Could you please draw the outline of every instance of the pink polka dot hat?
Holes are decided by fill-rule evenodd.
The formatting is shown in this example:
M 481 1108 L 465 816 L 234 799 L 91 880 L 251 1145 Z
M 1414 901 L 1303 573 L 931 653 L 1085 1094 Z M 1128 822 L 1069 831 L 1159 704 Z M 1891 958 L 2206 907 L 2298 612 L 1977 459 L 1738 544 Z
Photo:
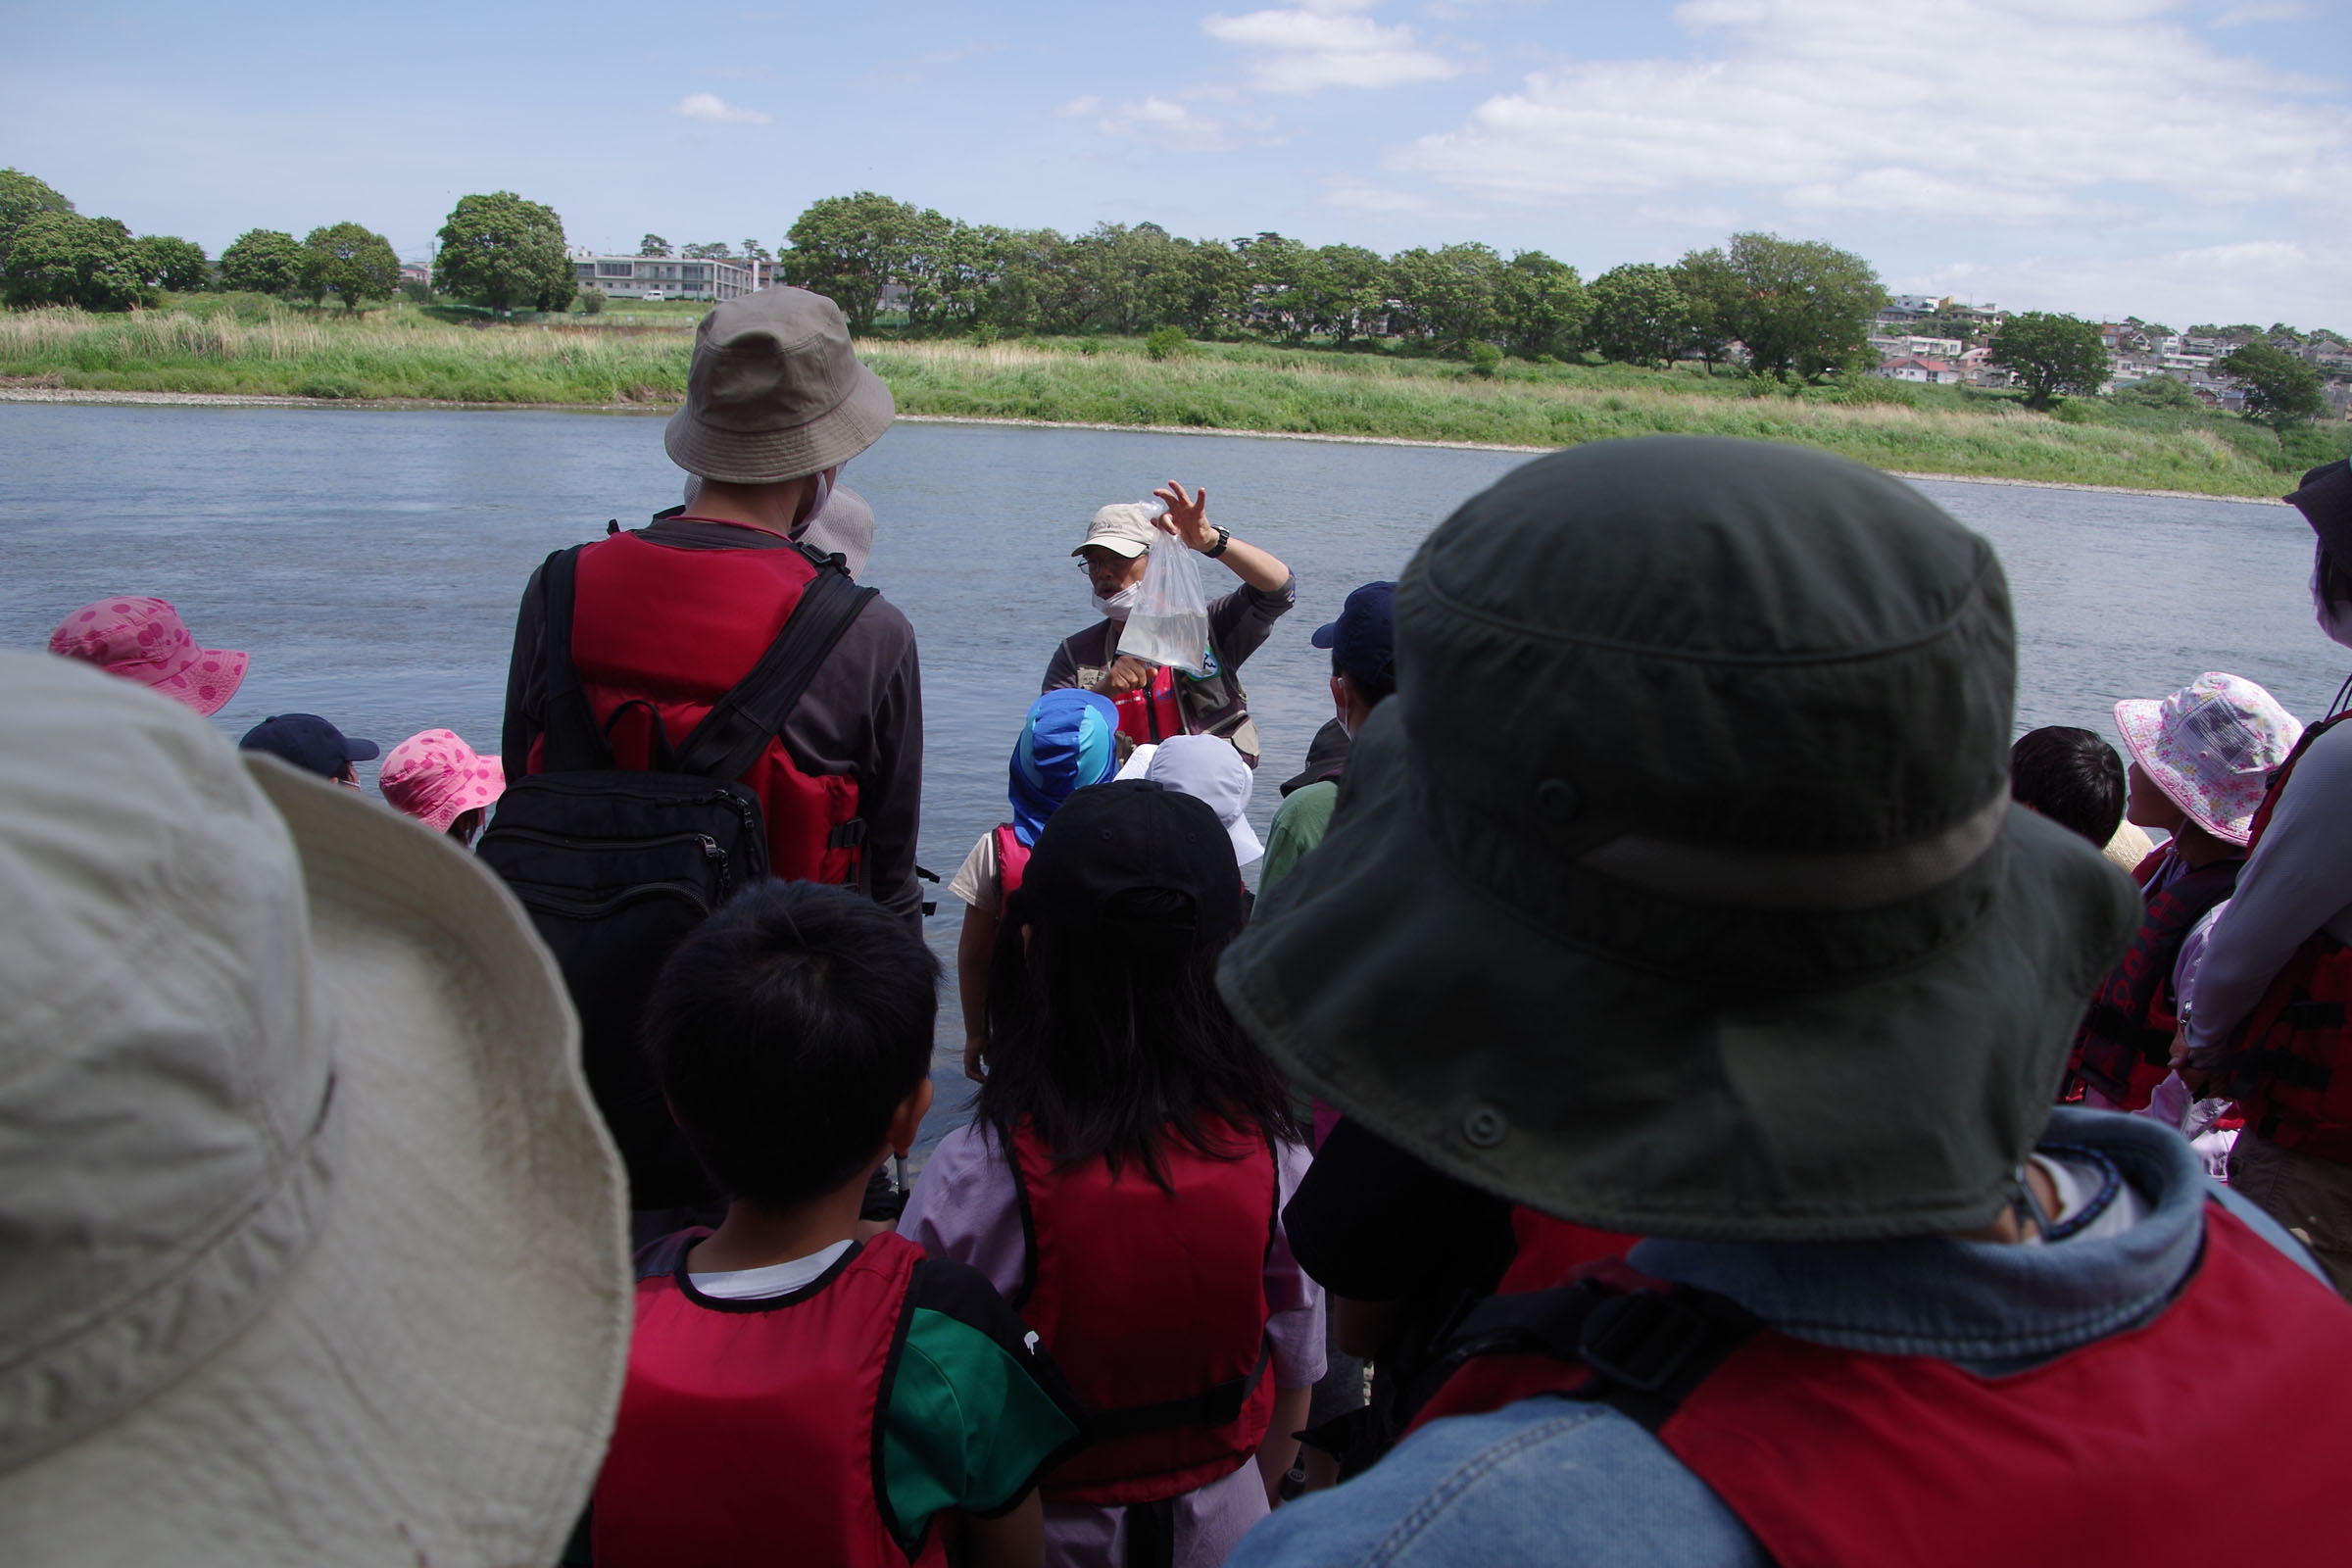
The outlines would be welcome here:
M 445 834 L 457 817 L 468 810 L 493 804 L 502 794 L 507 779 L 500 757 L 481 757 L 456 733 L 443 727 L 420 732 L 398 743 L 386 755 L 378 774 L 378 785 L 388 804 Z
M 200 648 L 171 602 L 151 597 L 115 597 L 94 602 L 69 613 L 52 633 L 48 647 L 52 654 L 91 662 L 112 674 L 140 683 L 207 716 L 217 713 L 234 695 L 248 669 L 248 653 Z
M 2162 792 L 2199 827 L 2219 839 L 2241 847 L 2248 842 L 2252 818 L 2264 796 L 2270 772 L 2281 763 L 2300 737 L 2304 726 L 2256 682 L 2223 672 L 2206 672 L 2186 687 L 2161 700 L 2127 700 L 2114 705 L 2118 727 L 2131 755 Z

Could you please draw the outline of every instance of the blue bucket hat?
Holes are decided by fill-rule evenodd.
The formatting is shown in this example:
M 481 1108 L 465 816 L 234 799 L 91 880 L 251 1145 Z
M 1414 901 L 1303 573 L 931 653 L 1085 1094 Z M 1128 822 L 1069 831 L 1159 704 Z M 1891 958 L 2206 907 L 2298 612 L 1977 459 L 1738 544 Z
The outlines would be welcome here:
M 1099 695 L 1075 689 L 1059 689 L 1041 696 L 1030 708 L 1010 760 L 1008 796 L 1016 839 L 1033 847 L 1048 818 L 1077 790 L 1108 780 L 1116 770 L 1117 710 L 1110 701 Z

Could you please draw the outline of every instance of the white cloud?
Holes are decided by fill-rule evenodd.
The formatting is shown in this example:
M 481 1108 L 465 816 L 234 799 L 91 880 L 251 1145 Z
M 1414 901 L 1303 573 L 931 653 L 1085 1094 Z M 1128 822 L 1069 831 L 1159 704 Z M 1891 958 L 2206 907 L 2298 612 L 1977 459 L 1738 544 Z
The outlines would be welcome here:
M 2296 0 L 2251 0 L 2251 3 L 2241 4 L 2214 19 L 2209 25 L 2217 30 L 2254 23 L 2299 21 L 2310 16 L 2310 7 Z
M 1088 95 L 1073 99 L 1054 112 L 1061 117 L 1081 117 L 1094 114 L 1102 108 L 1102 100 L 1098 96 Z
M 2298 326 L 2352 330 L 2352 300 L 2347 299 L 2332 251 L 2290 240 L 2259 239 L 2112 258 L 2032 257 L 2009 263 L 1957 262 L 1888 278 L 1891 291 L 1944 293 L 2016 308 L 2060 310 L 2089 318 L 2116 319 L 2129 313 L 2182 328 L 2199 321 L 2282 320 Z
M 765 125 L 771 123 L 771 116 L 761 111 L 731 106 L 716 94 L 706 92 L 687 93 L 670 111 L 680 117 L 707 123 Z
M 1534 204 L 1580 196 L 1703 196 L 1737 188 L 1795 207 L 1977 223 L 2125 218 L 2139 221 L 2272 203 L 2342 205 L 2352 189 L 2352 114 L 2332 85 L 2288 77 L 2251 59 L 2226 56 L 2171 19 L 2175 0 L 1690 0 L 1675 15 L 1703 50 L 1688 57 L 1576 62 L 1530 74 L 1519 91 L 1487 99 L 1459 128 L 1410 143 L 1394 162 L 1476 194 Z
M 1123 101 L 1098 122 L 1098 128 L 1107 135 L 1133 134 L 1197 150 L 1224 150 L 1233 145 L 1222 122 L 1196 114 L 1184 104 L 1152 94 L 1139 101 Z M 1077 105 L 1093 101 L 1081 99 L 1065 107 L 1064 113 L 1085 113 Z
M 1327 86 L 1376 88 L 1446 78 L 1461 74 L 1463 65 L 1421 46 L 1407 24 L 1383 25 L 1354 13 L 1363 9 L 1370 0 L 1307 0 L 1298 6 L 1232 16 L 1213 14 L 1202 21 L 1202 31 L 1222 43 L 1247 51 L 1250 85 L 1266 91 L 1306 94 Z
M 1328 205 L 1346 210 L 1378 214 L 1424 212 L 1431 204 L 1421 195 L 1385 186 L 1358 177 L 1342 175 L 1327 178 L 1322 200 Z

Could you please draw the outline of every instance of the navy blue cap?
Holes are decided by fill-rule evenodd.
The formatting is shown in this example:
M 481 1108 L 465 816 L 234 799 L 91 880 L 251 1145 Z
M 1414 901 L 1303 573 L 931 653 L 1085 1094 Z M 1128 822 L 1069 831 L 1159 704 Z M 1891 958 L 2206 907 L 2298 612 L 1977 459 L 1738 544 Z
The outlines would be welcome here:
M 1347 675 L 1371 699 L 1386 695 L 1395 689 L 1393 604 L 1396 582 L 1380 581 L 1361 586 L 1348 596 L 1337 620 L 1319 627 L 1310 638 L 1314 647 L 1333 651 L 1336 668 Z
M 350 762 L 376 759 L 381 751 L 374 741 L 346 737 L 335 725 L 315 714 L 291 713 L 270 716 L 247 732 L 239 742 L 240 749 L 268 753 L 323 777 L 336 780 Z

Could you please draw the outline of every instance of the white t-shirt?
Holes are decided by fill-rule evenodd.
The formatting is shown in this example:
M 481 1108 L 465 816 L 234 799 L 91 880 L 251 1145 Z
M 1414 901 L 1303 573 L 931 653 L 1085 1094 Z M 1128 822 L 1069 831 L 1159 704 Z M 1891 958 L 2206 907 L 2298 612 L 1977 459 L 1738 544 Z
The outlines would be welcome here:
M 1002 903 L 1001 879 L 994 829 L 981 837 L 949 883 L 949 891 L 953 896 L 992 916 L 996 915 Z
M 704 1273 L 690 1272 L 688 1278 L 694 1289 L 709 1297 L 723 1299 L 762 1299 L 789 1295 L 817 1281 L 854 1244 L 845 1239 L 811 1254 L 781 1263 L 746 1270 Z

